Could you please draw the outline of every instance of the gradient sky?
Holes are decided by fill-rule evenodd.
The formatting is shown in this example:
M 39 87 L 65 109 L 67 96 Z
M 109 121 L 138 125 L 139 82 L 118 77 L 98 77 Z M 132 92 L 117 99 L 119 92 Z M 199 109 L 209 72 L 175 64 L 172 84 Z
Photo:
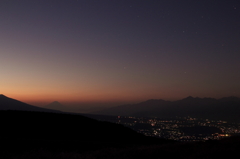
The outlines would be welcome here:
M 126 103 L 143 101 L 149 99 L 158 99 L 175 100 L 189 96 L 208 97 L 220 98 L 226 96 L 240 96 L 240 5 L 239 0 L 27 0 L 0 0 L 0 93 L 10 97 L 30 103 L 45 103 L 54 101 L 75 103 L 82 102 L 107 102 L 111 103 L 118 102 Z

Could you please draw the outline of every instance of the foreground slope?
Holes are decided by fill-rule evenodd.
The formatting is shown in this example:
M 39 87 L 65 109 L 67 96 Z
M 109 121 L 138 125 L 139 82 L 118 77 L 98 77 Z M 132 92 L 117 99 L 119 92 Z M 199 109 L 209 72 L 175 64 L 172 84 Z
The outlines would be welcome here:
M 1 136 L 5 138 L 25 139 L 48 140 L 65 140 L 88 141 L 115 142 L 132 142 L 140 140 L 144 140 L 148 138 L 143 135 L 139 134 L 132 130 L 121 125 L 116 124 L 107 122 L 102 122 L 79 115 L 40 112 L 18 111 L 11 111 L 0 111 L 0 120 L 2 121 L 1 128 Z
M 93 150 L 98 150 L 104 148 L 126 147 L 128 145 L 142 145 L 169 142 L 166 140 L 162 140 L 145 136 L 121 125 L 107 122 L 102 122 L 79 115 L 55 113 L 22 111 L 2 110 L 0 113 L 1 126 L 0 137 L 0 158 L 6 158 L 5 156 L 19 155 L 25 153 L 42 150 L 56 153 L 73 151 L 78 153 Z
M 124 149 L 106 149 L 100 152 L 98 151 L 93 152 L 81 158 L 87 159 L 91 158 L 118 159 L 134 159 L 132 158 L 141 159 L 149 159 L 147 158 L 156 159 L 170 158 L 187 159 L 210 159 L 231 158 L 235 158 L 239 156 L 240 146 L 240 137 L 231 137 L 233 138 L 224 139 L 220 141 L 196 142 L 198 143 L 178 143 L 158 145 L 149 145 L 145 146 L 135 147 Z
M 175 142 L 162 144 L 134 144 L 130 145 L 122 144 L 107 143 L 91 142 L 72 142 L 68 140 L 62 141 L 61 142 L 54 140 L 50 141 L 44 140 L 15 140 L 9 139 L 1 142 L 0 157 L 6 159 L 30 159 L 34 158 L 55 159 L 94 159 L 98 158 L 105 159 L 130 159 L 137 158 L 142 159 L 151 158 L 160 159 L 164 158 L 195 159 L 204 159 L 209 158 L 213 159 L 222 158 L 235 158 L 239 155 L 240 147 L 240 137 L 230 137 L 232 138 L 227 138 L 220 141 L 212 141 L 189 143 L 179 143 Z

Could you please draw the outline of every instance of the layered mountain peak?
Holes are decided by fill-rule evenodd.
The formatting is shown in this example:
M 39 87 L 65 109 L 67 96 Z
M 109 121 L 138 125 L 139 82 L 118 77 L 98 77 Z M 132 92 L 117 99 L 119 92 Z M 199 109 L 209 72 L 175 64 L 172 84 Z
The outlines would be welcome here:
M 57 104 L 61 104 L 57 101 L 55 101 L 51 103 Z
M 198 97 L 195 98 L 191 96 L 188 96 L 188 97 L 181 99 L 184 100 L 191 100 L 198 99 Z
M 194 99 L 194 97 L 190 96 L 189 96 L 184 99 Z
M 57 101 L 55 101 L 45 106 L 45 108 L 52 109 L 56 110 L 67 111 L 67 107 L 63 105 L 59 102 Z
M 61 103 L 57 101 L 54 101 L 49 104 L 47 105 L 61 105 L 62 107 L 62 104 Z
M 56 101 L 53 102 L 47 105 L 57 105 L 62 106 L 62 104 L 60 102 Z

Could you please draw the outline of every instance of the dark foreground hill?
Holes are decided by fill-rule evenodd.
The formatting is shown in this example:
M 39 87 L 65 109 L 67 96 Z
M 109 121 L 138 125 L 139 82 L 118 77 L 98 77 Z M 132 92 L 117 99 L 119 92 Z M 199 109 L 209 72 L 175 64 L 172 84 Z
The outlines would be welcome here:
M 161 159 L 166 158 L 173 159 L 171 158 L 186 159 L 211 159 L 230 158 L 234 158 L 239 155 L 240 145 L 240 138 L 229 138 L 219 141 L 198 142 L 196 143 L 178 143 L 158 145 L 151 145 L 136 147 L 132 147 L 125 149 L 105 149 L 101 151 L 95 151 L 84 156 L 82 158 L 86 159 L 88 158 L 92 159 L 96 158 L 113 159 L 149 159 Z
M 190 143 L 181 143 L 147 137 L 123 126 L 111 123 L 98 121 L 79 115 L 64 114 L 56 113 L 16 111 L 0 111 L 1 128 L 0 135 L 0 158 L 7 159 L 41 159 L 94 159 L 98 158 L 111 159 L 128 159 L 137 158 L 141 159 L 150 158 L 155 158 L 159 159 L 168 157 L 169 158 L 220 158 L 223 156 L 227 156 L 228 158 L 232 158 L 240 152 L 240 139 L 236 137 L 234 138 L 230 138 L 219 141 L 213 141 Z
M 79 115 L 68 114 L 52 113 L 41 112 L 19 111 L 0 111 L 0 116 L 1 126 L 0 137 L 3 138 L 26 139 L 41 140 L 71 140 L 80 141 L 113 142 L 124 142 L 147 141 L 147 137 L 121 125 L 108 122 L 103 122 L 92 119 Z
M 96 150 L 108 147 L 114 148 L 115 147 L 124 147 L 127 145 L 141 145 L 157 143 L 163 143 L 169 141 L 148 137 L 147 137 L 121 125 L 112 123 L 99 121 L 79 115 L 68 114 L 52 113 L 42 112 L 20 111 L 9 111 L 0 111 L 1 130 L 0 133 L 0 158 L 4 158 L 10 154 L 15 153 L 19 155 L 19 153 L 35 151 L 36 150 L 44 150 L 52 152 L 61 152 L 70 151 L 85 152 L 91 150 Z
M 131 138 L 126 138 L 130 141 L 122 140 L 123 141 L 115 140 L 117 136 L 113 137 L 111 141 L 107 140 L 104 141 L 104 136 L 99 140 L 88 140 L 82 139 L 81 131 L 85 131 L 82 129 L 72 136 L 75 137 L 65 138 L 65 132 L 68 136 L 74 129 L 69 129 L 61 131 L 55 132 L 53 127 L 46 131 L 40 130 L 40 132 L 33 127 L 32 131 L 30 126 L 27 130 L 18 130 L 8 127 L 10 129 L 4 132 L 10 132 L 10 134 L 1 134 L 0 145 L 0 158 L 7 159 L 79 159 L 131 159 L 135 158 L 142 159 L 151 158 L 160 159 L 164 158 L 195 159 L 207 159 L 205 158 L 217 159 L 225 157 L 230 158 L 235 158 L 239 154 L 240 148 L 240 137 L 234 137 L 228 138 L 218 141 L 211 141 L 190 143 L 168 142 L 149 142 L 146 144 L 142 144 L 138 142 L 132 142 Z M 26 135 L 14 137 L 18 132 L 24 132 L 28 135 L 32 133 L 35 134 L 28 137 Z M 145 139 L 135 134 L 134 139 L 143 142 Z M 30 112 L 24 112 L 26 117 L 33 117 L 27 115 Z M 59 137 L 55 137 L 51 138 L 52 134 Z M 63 123 L 62 130 L 66 126 Z M 42 137 L 40 133 L 45 133 Z M 102 125 L 100 121 L 98 125 Z M 54 133 L 50 133 L 53 129 Z M 38 116 L 38 115 L 33 113 L 33 115 Z M 104 129 L 99 130 L 104 132 Z M 17 111 L 13 113 L 16 115 Z M 20 120 L 22 122 L 26 122 L 21 120 Z M 46 137 L 44 140 L 43 137 Z M 41 115 L 45 115 L 45 113 Z

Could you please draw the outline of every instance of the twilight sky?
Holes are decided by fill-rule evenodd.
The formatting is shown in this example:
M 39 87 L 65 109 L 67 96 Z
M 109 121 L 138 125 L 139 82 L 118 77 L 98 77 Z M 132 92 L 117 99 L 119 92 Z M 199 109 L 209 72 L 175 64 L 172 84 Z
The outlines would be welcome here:
M 32 104 L 48 103 L 54 101 L 74 103 L 87 102 L 104 103 L 126 103 L 143 101 L 149 99 L 158 99 L 175 100 L 189 96 L 208 97 L 220 98 L 226 96 L 240 96 L 240 5 L 239 0 L 20 0 L 0 0 L 0 93 L 13 98 Z

